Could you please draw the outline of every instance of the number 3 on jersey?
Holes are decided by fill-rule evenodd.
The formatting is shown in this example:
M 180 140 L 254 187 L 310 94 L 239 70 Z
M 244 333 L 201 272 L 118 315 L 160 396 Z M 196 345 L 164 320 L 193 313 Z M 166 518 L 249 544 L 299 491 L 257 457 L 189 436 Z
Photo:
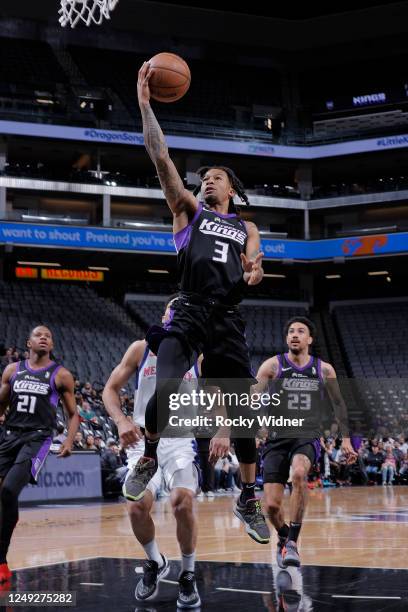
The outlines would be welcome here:
M 214 248 L 214 253 L 218 255 L 216 256 L 215 254 L 212 258 L 213 261 L 218 261 L 223 263 L 227 262 L 229 246 L 229 243 L 227 243 L 220 241 L 216 240 L 214 244 L 218 246 L 221 248 Z
M 24 395 L 20 395 L 16 410 L 20 412 L 34 414 L 37 398 L 37 396 Z

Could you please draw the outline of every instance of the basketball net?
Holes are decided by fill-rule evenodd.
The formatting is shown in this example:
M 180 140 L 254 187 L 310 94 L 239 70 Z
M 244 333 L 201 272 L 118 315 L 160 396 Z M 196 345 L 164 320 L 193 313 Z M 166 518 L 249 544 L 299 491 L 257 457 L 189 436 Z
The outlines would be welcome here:
M 59 21 L 62 27 L 69 25 L 73 28 L 81 21 L 88 27 L 92 23 L 100 25 L 104 19 L 110 19 L 110 12 L 113 11 L 119 0 L 60 0 L 61 4 L 59 11 Z

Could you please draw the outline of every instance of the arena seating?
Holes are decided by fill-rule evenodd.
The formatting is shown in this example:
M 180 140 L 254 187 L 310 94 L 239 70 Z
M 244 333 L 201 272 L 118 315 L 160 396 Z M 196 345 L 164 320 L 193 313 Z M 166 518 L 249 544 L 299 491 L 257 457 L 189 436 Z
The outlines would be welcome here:
M 24 349 L 29 331 L 33 326 L 43 323 L 50 326 L 55 335 L 55 355 L 69 369 L 83 381 L 104 383 L 113 368 L 118 362 L 132 340 L 142 337 L 143 333 L 121 307 L 109 300 L 98 296 L 93 289 L 71 285 L 60 285 L 20 283 L 2 283 L 0 285 L 0 318 L 4 336 L 2 340 L 5 346 L 17 346 L 20 350 Z
M 31 40 L 10 38 L 0 38 L 0 56 L 2 60 L 0 66 L 0 83 L 1 87 L 8 86 L 11 84 L 18 84 L 38 90 L 45 89 L 48 91 L 54 91 L 57 83 L 67 83 L 67 78 L 53 53 L 51 46 L 44 42 Z
M 170 108 L 160 105 L 159 114 L 161 118 L 168 117 L 199 117 L 201 121 L 205 119 L 235 121 L 234 106 L 251 108 L 253 104 L 272 106 L 275 102 L 276 93 L 279 89 L 276 82 L 277 75 L 273 74 L 265 81 L 265 69 L 251 66 L 234 66 L 229 64 L 188 60 L 192 74 L 192 81 L 188 95 Z M 75 46 L 69 46 L 68 49 L 79 69 L 90 85 L 101 87 L 113 87 L 134 119 L 140 122 L 140 114 L 137 103 L 136 86 L 138 69 L 148 57 L 134 53 L 105 49 Z M 115 77 L 113 86 L 110 72 L 106 70 L 106 66 L 115 66 Z
M 406 420 L 408 401 L 408 350 L 406 341 L 408 312 L 408 301 L 375 302 L 344 305 L 335 305 L 334 316 L 348 363 L 349 374 L 355 378 L 369 415 L 375 420 L 378 416 L 386 418 L 387 426 L 397 421 L 400 426 Z

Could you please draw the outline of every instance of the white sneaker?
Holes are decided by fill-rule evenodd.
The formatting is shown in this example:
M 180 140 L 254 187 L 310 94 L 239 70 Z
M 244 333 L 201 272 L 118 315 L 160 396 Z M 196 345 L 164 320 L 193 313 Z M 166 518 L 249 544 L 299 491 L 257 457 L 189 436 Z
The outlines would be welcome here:
M 205 493 L 206 497 L 210 498 L 214 498 L 215 496 L 214 492 L 212 491 L 208 491 Z

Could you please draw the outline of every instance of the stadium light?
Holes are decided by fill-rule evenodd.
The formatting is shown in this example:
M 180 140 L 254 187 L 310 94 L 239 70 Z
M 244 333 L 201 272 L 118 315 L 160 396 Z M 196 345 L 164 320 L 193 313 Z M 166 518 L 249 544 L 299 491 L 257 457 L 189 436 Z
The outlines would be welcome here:
M 370 276 L 386 276 L 390 273 L 387 271 L 369 271 L 368 274 Z

